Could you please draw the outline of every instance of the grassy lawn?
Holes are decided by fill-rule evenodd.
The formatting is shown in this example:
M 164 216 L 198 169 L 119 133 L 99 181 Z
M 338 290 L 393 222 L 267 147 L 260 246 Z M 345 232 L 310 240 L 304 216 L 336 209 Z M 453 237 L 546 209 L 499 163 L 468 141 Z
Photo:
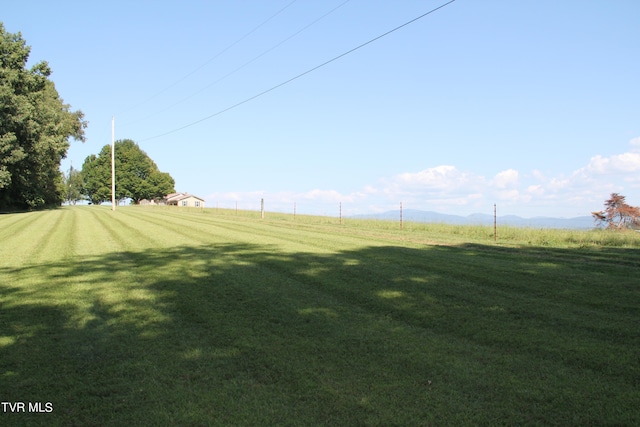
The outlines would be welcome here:
M 262 222 L 258 215 L 127 207 L 112 213 L 108 207 L 81 206 L 42 212 L 0 215 L 0 401 L 50 404 L 51 412 L 11 412 L 0 406 L 0 425 L 50 426 L 357 425 L 481 425 L 640 426 L 640 236 L 501 229 L 499 243 L 493 243 L 492 228 L 407 225 L 400 231 L 396 224 L 302 217 L 270 215 Z

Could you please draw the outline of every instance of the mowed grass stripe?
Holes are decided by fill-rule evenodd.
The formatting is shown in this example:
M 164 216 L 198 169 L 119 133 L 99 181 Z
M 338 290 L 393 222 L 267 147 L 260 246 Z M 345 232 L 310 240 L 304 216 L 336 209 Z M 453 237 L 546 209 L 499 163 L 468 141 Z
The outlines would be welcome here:
M 167 234 L 173 235 L 177 234 L 188 237 L 189 241 L 185 242 L 179 240 L 175 243 L 238 245 L 238 251 L 242 253 L 246 244 L 258 244 L 257 248 L 264 250 L 265 262 L 254 263 L 250 270 L 242 273 L 244 277 L 249 272 L 254 278 L 247 283 L 250 292 L 255 292 L 254 284 L 261 286 L 270 281 L 279 284 L 282 289 L 287 283 L 289 292 L 285 293 L 281 288 L 279 294 L 297 294 L 299 298 L 304 294 L 312 293 L 311 299 L 317 302 L 327 298 L 333 299 L 326 291 L 313 285 L 309 286 L 304 281 L 297 280 L 290 270 L 283 269 L 276 263 L 269 263 L 267 259 L 271 256 L 279 260 L 273 249 L 274 245 L 292 251 L 299 249 L 311 251 L 317 241 L 318 233 L 307 233 L 306 239 L 310 244 L 299 245 L 300 238 L 296 239 L 285 238 L 278 227 L 265 226 L 261 223 L 257 226 L 243 222 L 239 224 L 235 221 L 224 218 L 202 218 L 197 214 L 189 213 L 168 215 L 166 211 L 159 213 L 135 209 L 125 211 L 127 216 L 133 216 L 152 224 L 162 226 L 167 230 Z M 233 278 L 234 282 L 247 282 L 247 278 L 243 278 Z M 234 262 L 233 258 L 227 258 L 225 262 Z M 166 221 L 169 217 L 174 221 Z M 192 220 L 192 215 L 197 220 Z M 296 246 L 292 247 L 292 241 Z
M 5 241 L 10 238 L 15 236 L 20 232 L 28 228 L 30 224 L 38 220 L 40 212 L 28 212 L 30 213 L 12 214 L 0 214 L 0 241 Z
M 258 243 L 281 243 L 284 250 L 316 251 L 320 250 L 330 253 L 335 252 L 337 248 L 347 248 L 362 245 L 388 244 L 388 239 L 384 244 L 382 239 L 373 236 L 344 233 L 338 233 L 334 230 L 327 229 L 324 225 L 313 227 L 303 224 L 298 225 L 279 222 L 262 221 L 258 219 L 254 220 L 241 217 L 219 216 L 212 214 L 188 212 L 183 213 L 172 210 L 159 210 L 143 208 L 133 208 L 131 213 L 153 216 L 159 215 L 179 220 L 185 227 L 192 227 L 196 224 L 202 225 L 206 231 L 211 226 L 215 227 L 213 234 L 223 236 L 233 236 L 233 240 Z
M 468 265 L 463 268 L 456 266 L 437 273 L 441 277 L 447 277 L 446 284 L 433 290 L 442 307 L 461 307 L 465 310 L 469 307 L 480 305 L 480 310 L 511 311 L 514 316 L 538 317 L 543 320 L 548 319 L 549 312 L 559 305 L 556 294 L 540 295 L 541 289 L 553 290 L 554 283 L 542 281 L 538 286 L 519 286 L 520 282 L 526 283 L 526 275 L 531 274 L 522 267 L 528 263 L 514 263 L 499 252 L 492 254 L 483 253 L 483 258 L 469 250 Z M 384 289 L 393 283 L 395 271 L 391 269 L 391 275 L 386 274 L 385 263 L 392 265 L 404 265 L 405 273 L 410 274 L 417 283 L 425 282 L 432 278 L 441 266 L 448 266 L 445 259 L 430 260 L 427 264 L 419 252 L 412 257 L 408 250 L 397 258 L 391 258 L 391 253 L 382 252 L 372 258 L 377 262 L 378 270 L 375 275 L 368 277 L 365 271 L 360 272 L 352 267 L 344 268 L 345 276 L 362 278 L 362 283 L 352 280 L 345 283 L 331 279 L 329 288 L 326 284 L 320 287 L 326 293 L 333 292 L 331 296 L 358 302 L 359 305 L 366 301 L 370 304 L 380 303 L 380 296 L 386 293 L 393 295 L 396 291 Z M 562 318 L 576 318 L 574 313 L 584 311 L 585 307 L 577 305 L 573 310 L 564 310 L 568 314 Z M 466 336 L 473 336 L 482 325 L 472 322 L 467 324 L 469 330 Z M 239 224 L 243 232 L 255 237 L 254 227 L 249 227 L 245 224 Z M 199 226 L 188 236 L 202 238 L 205 229 Z M 335 271 L 340 271 L 341 265 L 325 265 L 320 268 L 329 268 Z M 601 320 L 594 312 L 591 324 L 595 327 Z M 219 221 L 197 221 L 211 225 L 217 222 L 216 231 L 220 231 Z M 463 287 L 476 289 L 465 294 L 458 292 Z M 183 221 L 188 221 L 190 214 L 186 214 L 187 218 L 181 215 L 172 215 Z M 268 229 L 272 227 L 263 228 L 262 236 L 270 236 Z M 282 277 L 290 277 L 291 271 L 282 271 Z M 486 255 L 494 256 L 493 263 L 488 263 Z M 402 295 L 413 299 L 411 293 L 403 291 Z M 415 286 L 418 292 L 424 292 L 424 286 Z M 487 279 L 491 280 L 491 287 L 482 284 Z M 275 271 L 271 270 L 262 275 L 266 276 L 273 275 Z M 309 269 L 310 273 L 317 267 L 310 263 Z M 486 265 L 480 266 L 473 260 L 479 260 Z M 183 230 L 189 228 L 183 224 L 178 228 Z M 460 326 L 454 323 L 449 326 L 456 329 Z M 455 288 L 456 292 L 448 292 L 448 288 Z M 277 241 L 283 240 L 280 232 Z M 508 292 L 499 288 L 507 286 Z M 472 274 L 467 278 L 466 269 Z M 264 269 L 269 263 L 262 263 Z M 480 271 L 483 277 L 477 277 Z M 398 313 L 402 318 L 402 309 Z M 496 287 L 500 282 L 504 283 Z M 416 324 L 414 319 L 411 323 Z
M 182 284 L 201 301 L 217 300 L 219 288 L 225 289 L 223 296 L 242 300 L 242 310 L 254 324 L 277 324 L 281 322 L 279 318 L 297 311 L 313 318 L 324 313 L 353 317 L 354 310 L 362 316 L 367 310 L 335 296 L 318 286 L 310 276 L 316 275 L 315 270 L 326 260 L 318 259 L 310 259 L 308 264 L 303 261 L 305 268 L 310 267 L 309 274 L 295 274 L 290 269 L 278 267 L 281 263 L 277 254 L 266 250 L 259 254 L 257 262 L 250 254 L 248 263 L 239 261 L 248 267 L 240 268 L 240 276 L 229 272 L 213 282 L 216 288 L 210 288 L 202 294 L 197 294 L 200 286 L 193 287 L 189 285 L 189 278 L 185 274 Z M 189 311 L 194 307 L 190 306 L 181 315 L 198 323 L 203 322 L 207 324 L 213 319 L 202 319 L 203 313 L 209 312 L 203 308 L 194 312 Z M 215 273 L 218 268 L 235 270 L 231 264 L 238 261 L 232 256 L 223 261 L 227 264 L 216 267 L 209 267 L 208 271 Z M 277 232 L 269 234 L 264 232 L 260 234 L 271 239 L 261 239 L 269 244 L 281 241 L 281 235 Z M 236 231 L 234 235 L 245 235 L 253 241 L 256 235 L 252 226 L 248 232 L 245 224 L 240 233 Z M 164 224 L 169 229 L 174 228 L 165 219 Z M 219 227 L 216 223 L 216 233 L 209 233 L 218 237 Z M 202 238 L 202 229 L 198 229 L 198 237 Z M 224 298 L 220 301 L 229 305 L 229 300 Z M 181 230 L 190 229 L 185 225 L 180 225 Z M 359 327 L 356 333 L 359 337 L 362 332 Z M 236 324 L 233 329 L 239 329 L 241 325 Z M 216 324 L 212 322 L 211 327 L 216 328 Z M 304 246 L 308 252 L 310 246 Z M 245 334 L 252 334 L 245 330 Z
M 73 215 L 72 211 L 60 210 L 47 211 L 25 214 L 14 214 L 18 215 L 31 215 L 33 219 L 26 224 L 21 222 L 8 227 L 8 231 L 13 232 L 4 239 L 1 252 L 7 265 L 21 265 L 55 259 L 66 252 L 59 249 L 64 241 L 63 237 L 65 232 L 61 227 L 70 230 L 72 222 L 67 220 L 66 216 Z
M 98 219 L 102 225 L 108 232 L 112 239 L 118 243 L 122 250 L 132 251 L 152 247 L 163 241 L 163 236 L 169 233 L 163 233 L 161 228 L 154 229 L 150 229 L 149 225 L 129 216 L 125 216 L 121 209 L 114 212 L 106 212 L 102 211 L 98 213 Z
M 173 231 L 183 234 L 187 233 L 197 239 L 217 239 L 223 241 L 238 241 L 256 243 L 274 243 L 287 240 L 281 232 L 275 233 L 265 230 L 265 224 L 256 224 L 252 221 L 247 221 L 241 218 L 215 217 L 205 214 L 189 212 L 180 212 L 165 210 L 161 211 L 157 210 L 138 209 L 134 208 L 126 213 L 154 219 L 149 221 L 159 223 L 166 222 L 167 217 L 180 226 L 174 226 Z
M 43 212 L 33 212 L 31 213 L 4 215 L 0 216 L 4 221 L 2 233 L 3 235 L 2 245 L 0 247 L 0 252 L 5 261 L 10 262 L 15 259 L 25 259 L 28 253 L 36 251 L 49 218 L 43 216 Z M 20 220 L 14 221 L 6 221 L 5 218 L 13 218 L 17 217 Z
M 152 212 L 146 212 L 142 209 L 132 207 L 121 209 L 119 213 L 122 216 L 147 225 L 153 226 L 161 237 L 168 242 L 168 245 L 193 244 L 208 244 L 218 240 L 216 230 L 214 225 L 210 223 L 203 224 L 193 220 L 179 216 L 172 216 L 167 212 L 158 211 Z
M 446 262 L 446 255 L 433 259 L 424 257 L 421 252 L 401 251 L 395 259 L 392 254 L 393 249 L 371 256 L 371 261 L 375 261 L 378 267 L 375 275 L 367 275 L 367 271 L 359 271 L 351 267 L 344 269 L 344 276 L 352 279 L 343 283 L 333 277 L 316 286 L 316 290 L 322 289 L 324 293 L 344 302 L 349 301 L 362 308 L 381 306 L 389 307 L 380 300 L 381 296 L 398 301 L 395 312 L 397 317 L 415 326 L 441 327 L 448 332 L 453 331 L 470 339 L 485 343 L 501 342 L 506 345 L 521 345 L 525 348 L 536 346 L 549 337 L 549 330 L 545 328 L 545 320 L 553 320 L 559 329 L 565 328 L 567 322 L 576 328 L 585 327 L 583 319 L 575 313 L 585 313 L 585 307 L 578 305 L 566 314 L 554 319 L 549 313 L 556 313 L 561 303 L 557 301 L 558 294 L 552 291 L 556 284 L 543 276 L 537 286 L 520 286 L 520 282 L 527 283 L 527 276 L 531 274 L 530 260 L 526 258 L 515 264 L 513 256 L 508 256 L 501 250 L 495 253 L 470 249 L 465 251 L 467 265 L 451 265 Z M 385 266 L 403 265 L 404 272 L 419 284 L 440 277 L 438 286 L 433 288 L 435 296 L 428 296 L 434 303 L 434 309 L 427 318 L 406 317 L 404 310 L 397 307 L 413 308 L 421 303 L 410 292 L 393 290 L 397 287 L 397 271 Z M 533 342 L 521 339 L 511 343 L 504 340 L 503 328 L 495 335 L 483 333 L 483 329 L 493 329 L 486 324 L 494 320 L 497 324 L 512 325 L 515 329 L 520 328 L 517 319 L 523 317 L 530 319 L 535 318 L 541 319 L 539 329 L 529 330 L 528 339 L 535 338 Z M 439 318 L 447 307 L 463 314 L 457 322 L 446 321 L 441 324 L 433 320 Z M 563 337 L 553 344 L 561 348 L 575 345 L 576 339 L 568 341 Z M 324 264 L 320 267 L 340 272 L 342 260 L 335 265 Z M 591 327 L 597 327 L 601 320 L 593 312 Z M 571 276 L 571 269 L 580 269 L 582 263 L 565 268 Z M 482 317 L 483 313 L 486 320 L 482 323 L 473 321 L 474 317 Z M 281 276 L 290 278 L 293 272 L 284 270 Z M 263 235 L 269 235 L 269 225 L 262 228 Z M 424 286 L 414 286 L 418 293 L 424 293 Z M 268 260 L 261 264 L 264 270 L 270 264 Z M 466 315 L 475 306 L 479 312 Z M 262 276 L 268 276 L 274 269 L 270 268 Z M 361 282 L 352 280 L 353 276 L 360 278 Z M 468 293 L 461 293 L 460 289 L 468 289 Z M 590 344 L 603 344 L 596 340 Z M 242 223 L 243 232 L 248 228 Z M 314 263 L 309 262 L 311 271 Z M 277 239 L 283 239 L 280 233 Z M 508 312 L 508 316 L 499 314 Z
M 366 278 L 366 269 L 349 277 L 365 277 L 362 283 L 352 281 L 350 287 L 326 281 L 347 298 L 356 301 L 367 301 L 389 311 L 389 302 L 393 307 L 394 317 L 410 323 L 466 338 L 483 345 L 499 344 L 516 348 L 520 351 L 538 349 L 542 343 L 553 343 L 548 347 L 563 358 L 578 342 L 607 351 L 617 349 L 603 360 L 609 361 L 615 357 L 624 357 L 631 362 L 632 355 L 618 344 L 634 340 L 635 332 L 618 322 L 611 323 L 600 306 L 595 308 L 592 302 L 587 304 L 574 297 L 583 284 L 569 281 L 558 282 L 556 278 L 561 277 L 579 266 L 559 265 L 552 267 L 551 274 L 541 270 L 533 282 L 527 258 L 503 254 L 501 260 L 493 262 L 479 254 L 454 248 L 440 247 L 421 252 L 397 249 L 387 251 L 382 258 L 377 259 L 378 268 L 375 275 Z M 604 299 L 599 302 L 608 305 L 607 310 L 629 309 L 629 298 L 637 301 L 637 294 L 623 292 L 619 289 L 609 289 L 612 295 L 597 294 Z M 409 281 L 404 283 L 398 280 L 392 265 L 401 265 Z M 449 263 L 447 258 L 465 260 L 464 264 Z M 570 337 L 561 332 L 569 329 L 575 331 Z M 430 310 L 415 310 L 421 306 Z M 525 324 L 527 329 L 518 334 Z M 377 297 L 386 297 L 385 303 Z
M 74 243 L 47 244 L 56 256 L 43 256 L 24 268 L 9 266 L 0 257 L 0 273 L 19 284 L 19 289 L 0 282 L 0 387 L 10 399 L 54 401 L 56 410 L 46 418 L 16 418 L 34 425 L 373 425 L 633 425 L 638 422 L 640 372 L 637 358 L 640 297 L 631 285 L 640 278 L 627 261 L 640 258 L 636 251 L 620 250 L 625 263 L 601 261 L 602 253 L 551 248 L 507 248 L 496 245 L 427 246 L 400 242 L 396 232 L 371 238 L 351 232 L 273 222 L 212 216 L 208 214 L 128 208 L 110 212 L 108 207 L 71 207 L 74 226 L 60 224 L 55 240 L 69 232 Z M 415 242 L 425 236 L 408 235 Z
M 91 215 L 99 225 L 101 236 L 98 240 L 98 244 L 102 242 L 114 252 L 130 252 L 141 251 L 148 248 L 154 248 L 176 246 L 182 244 L 204 243 L 206 240 L 194 240 L 202 236 L 202 232 L 185 233 L 183 229 L 173 222 L 160 218 L 154 221 L 148 218 L 132 215 L 127 209 L 121 207 L 114 212 L 109 208 L 100 206 L 82 207 L 84 212 Z
M 123 249 L 113 238 L 109 230 L 104 225 L 102 217 L 109 214 L 104 212 L 105 208 L 79 206 L 74 208 L 77 212 L 77 218 L 76 225 L 77 229 L 76 236 L 76 253 L 79 260 L 84 260 L 94 256 L 99 256 L 111 252 L 117 251 Z

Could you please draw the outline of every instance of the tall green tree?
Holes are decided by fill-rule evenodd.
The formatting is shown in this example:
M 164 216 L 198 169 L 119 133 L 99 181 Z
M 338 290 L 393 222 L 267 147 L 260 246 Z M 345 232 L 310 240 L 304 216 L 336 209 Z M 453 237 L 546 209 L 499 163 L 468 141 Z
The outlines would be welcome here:
M 70 112 L 70 106 L 63 102 L 50 79 L 51 69 L 45 61 L 39 62 L 27 70 L 26 66 L 30 50 L 20 33 L 12 34 L 5 31 L 4 25 L 0 22 L 0 209 L 31 209 L 61 204 L 64 199 L 64 187 L 62 174 L 59 169 L 61 160 L 65 157 L 69 146 L 69 138 L 84 141 L 84 130 L 87 124 L 81 111 Z
M 98 156 L 92 154 L 85 159 L 81 172 L 81 175 L 83 183 L 82 194 L 86 196 L 91 203 L 98 205 L 106 201 L 111 199 L 111 192 L 110 157 Z
M 175 180 L 167 173 L 161 172 L 154 161 L 133 141 L 129 139 L 115 141 L 116 199 L 121 200 L 129 198 L 136 204 L 145 199 L 159 199 L 175 191 Z M 87 157 L 83 165 L 82 173 L 84 184 L 84 194 L 94 203 L 98 204 L 111 199 L 111 145 L 105 145 L 97 156 L 93 155 Z

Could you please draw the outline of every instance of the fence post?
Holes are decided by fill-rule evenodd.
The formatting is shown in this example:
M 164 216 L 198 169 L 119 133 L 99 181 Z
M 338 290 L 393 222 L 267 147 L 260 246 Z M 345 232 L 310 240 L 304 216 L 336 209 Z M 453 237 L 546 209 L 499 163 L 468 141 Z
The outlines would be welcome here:
M 400 202 L 400 228 L 402 231 L 403 227 L 403 217 L 402 202 Z
M 264 219 L 264 198 L 262 198 L 261 201 L 261 219 Z
M 496 204 L 494 204 L 494 242 L 498 241 L 497 240 L 497 213 Z
M 339 222 L 341 226 L 342 223 L 342 205 L 340 201 L 339 206 Z

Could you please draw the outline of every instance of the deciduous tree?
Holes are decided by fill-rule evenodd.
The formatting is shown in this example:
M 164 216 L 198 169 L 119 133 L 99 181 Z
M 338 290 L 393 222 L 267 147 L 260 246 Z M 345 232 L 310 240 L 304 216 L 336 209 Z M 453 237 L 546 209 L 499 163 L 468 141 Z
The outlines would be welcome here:
M 144 199 L 159 199 L 174 191 L 175 182 L 169 174 L 160 171 L 154 161 L 131 139 L 115 141 L 116 199 L 121 200 L 129 198 L 135 204 Z M 104 145 L 98 156 L 92 155 L 86 158 L 83 167 L 82 172 L 84 183 L 84 194 L 94 203 L 99 204 L 110 199 L 111 195 L 111 145 Z
M 609 229 L 626 229 L 630 228 L 635 229 L 640 228 L 640 208 L 632 206 L 626 203 L 626 197 L 618 193 L 612 193 L 609 198 L 604 202 L 605 210 L 591 213 L 598 225 L 603 225 Z
M 63 176 L 59 169 L 61 160 L 65 157 L 69 146 L 69 137 L 84 141 L 84 129 L 87 125 L 81 111 L 70 112 L 70 106 L 63 102 L 50 79 L 51 69 L 45 61 L 39 62 L 29 69 L 26 68 L 30 50 L 20 33 L 13 34 L 6 32 L 4 26 L 0 22 L 0 209 L 30 209 L 60 204 L 64 199 Z
M 111 198 L 110 177 L 110 158 L 96 156 L 92 154 L 85 159 L 81 173 L 83 184 L 82 192 L 89 200 L 92 204 L 101 204 Z

